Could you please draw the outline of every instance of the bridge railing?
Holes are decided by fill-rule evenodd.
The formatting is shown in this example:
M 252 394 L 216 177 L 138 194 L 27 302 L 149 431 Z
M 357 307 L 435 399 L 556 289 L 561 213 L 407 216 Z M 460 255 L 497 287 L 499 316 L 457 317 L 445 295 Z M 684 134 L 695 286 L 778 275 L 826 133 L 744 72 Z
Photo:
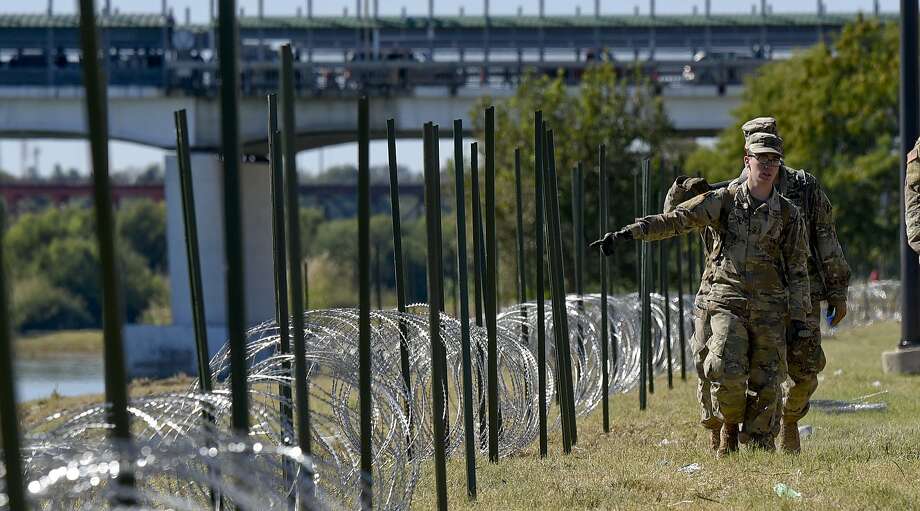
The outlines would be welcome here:
M 560 73 L 568 85 L 578 85 L 585 70 L 598 63 L 594 61 L 548 61 L 536 62 L 523 60 L 438 62 L 411 60 L 396 61 L 301 62 L 294 65 L 295 87 L 301 95 L 326 96 L 348 96 L 368 93 L 378 95 L 412 93 L 416 87 L 442 87 L 452 94 L 463 88 L 511 88 L 516 86 L 527 73 L 555 76 Z M 694 62 L 685 60 L 612 62 L 619 75 L 629 77 L 638 69 L 642 75 L 661 87 L 699 85 L 714 85 L 722 87 L 737 84 L 769 59 L 743 59 L 735 60 Z M 167 61 L 165 66 L 124 66 L 112 64 L 108 72 L 109 84 L 119 86 L 146 86 L 162 89 L 168 94 L 214 97 L 218 93 L 217 64 L 213 61 L 185 59 Z M 63 66 L 4 68 L 0 74 L 0 86 L 25 86 L 40 87 L 81 86 L 82 79 L 78 65 Z M 240 68 L 240 85 L 244 96 L 260 96 L 278 89 L 277 65 L 269 61 L 259 62 L 242 62 Z

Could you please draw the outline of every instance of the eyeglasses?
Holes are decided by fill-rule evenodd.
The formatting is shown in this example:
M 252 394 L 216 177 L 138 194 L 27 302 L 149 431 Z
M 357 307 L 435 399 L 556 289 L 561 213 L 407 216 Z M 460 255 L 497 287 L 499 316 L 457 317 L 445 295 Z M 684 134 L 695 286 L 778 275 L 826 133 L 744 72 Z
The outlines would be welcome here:
M 783 161 L 781 158 L 774 158 L 763 156 L 747 155 L 755 159 L 756 159 L 759 164 L 763 166 L 770 167 L 777 167 L 781 165 Z

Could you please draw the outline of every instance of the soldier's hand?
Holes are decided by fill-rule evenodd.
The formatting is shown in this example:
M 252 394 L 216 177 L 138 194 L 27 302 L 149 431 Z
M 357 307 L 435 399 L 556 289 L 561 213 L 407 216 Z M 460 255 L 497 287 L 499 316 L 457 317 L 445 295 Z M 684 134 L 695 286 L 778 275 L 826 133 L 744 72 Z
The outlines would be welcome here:
M 829 326 L 836 327 L 847 314 L 847 304 L 846 300 L 828 300 L 827 314 L 830 319 Z
M 600 248 L 602 252 L 605 256 L 611 256 L 615 251 L 615 246 L 617 242 L 631 240 L 633 239 L 632 232 L 625 228 L 615 232 L 608 232 L 604 237 L 589 244 L 589 248 L 593 249 Z
M 791 320 L 789 327 L 791 329 L 792 337 L 800 339 L 807 338 L 812 334 L 810 330 L 804 321 L 796 320 Z

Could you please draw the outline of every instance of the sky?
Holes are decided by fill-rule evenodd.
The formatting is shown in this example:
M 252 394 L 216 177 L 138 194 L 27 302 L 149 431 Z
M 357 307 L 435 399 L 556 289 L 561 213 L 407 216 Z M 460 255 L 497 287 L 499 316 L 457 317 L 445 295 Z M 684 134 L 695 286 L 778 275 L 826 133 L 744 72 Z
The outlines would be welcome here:
M 17 175 L 23 175 L 23 153 L 27 165 L 34 166 L 37 147 L 39 173 L 48 175 L 57 162 L 66 169 L 73 167 L 83 172 L 87 172 L 89 155 L 87 142 L 79 140 L 28 140 L 25 149 L 21 140 L 0 139 L 0 168 Z M 131 143 L 111 142 L 110 147 L 110 168 L 144 167 L 151 163 L 162 163 L 168 151 Z M 344 144 L 299 153 L 297 159 L 298 167 L 312 172 L 338 164 L 355 164 L 357 157 L 355 144 Z M 398 15 L 404 6 L 408 14 L 427 14 L 429 0 L 378 0 L 381 15 Z M 190 8 L 192 22 L 206 22 L 208 15 L 208 0 L 166 0 L 178 19 L 183 19 L 186 7 Z M 434 0 L 434 14 L 456 15 L 462 5 L 467 15 L 483 14 L 484 1 L 473 2 L 466 0 Z M 594 12 L 594 0 L 546 0 L 546 14 L 574 14 L 577 6 L 584 13 Z M 515 14 L 520 6 L 525 14 L 537 13 L 539 0 L 493 1 L 490 8 L 492 14 Z M 421 170 L 421 140 L 401 140 L 399 146 L 400 162 L 413 169 Z M 631 13 L 637 5 L 641 13 L 648 13 L 649 1 L 601 0 L 601 12 L 607 14 Z M 113 7 L 124 13 L 159 12 L 161 2 L 154 0 L 110 0 Z M 690 13 L 695 4 L 702 10 L 705 0 L 656 0 L 656 12 L 662 14 Z M 353 14 L 357 0 L 313 0 L 315 15 L 341 15 L 345 6 Z M 266 15 L 294 15 L 298 7 L 306 8 L 307 0 L 264 0 Z M 824 0 L 829 12 L 872 11 L 874 0 Z M 711 0 L 713 13 L 750 12 L 750 5 L 760 5 L 760 0 Z M 1 0 L 0 13 L 45 13 L 48 0 L 35 0 L 17 3 L 16 9 L 11 9 L 12 1 Z M 798 0 L 768 0 L 775 13 L 813 11 L 817 3 Z M 371 142 L 371 165 L 386 164 L 386 141 Z M 75 1 L 52 0 L 54 12 L 73 13 Z M 259 0 L 236 0 L 248 15 L 257 13 Z M 899 7 L 898 0 L 880 0 L 881 10 L 895 13 Z M 452 154 L 451 141 L 442 140 L 440 153 L 446 159 Z M 96 0 L 98 6 L 106 0 Z

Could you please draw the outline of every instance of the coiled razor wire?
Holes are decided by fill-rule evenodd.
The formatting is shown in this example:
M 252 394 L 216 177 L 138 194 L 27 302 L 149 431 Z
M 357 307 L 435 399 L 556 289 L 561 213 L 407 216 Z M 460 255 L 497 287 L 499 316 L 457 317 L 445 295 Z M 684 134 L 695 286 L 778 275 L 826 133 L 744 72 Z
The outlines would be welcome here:
M 281 352 L 277 324 L 269 321 L 249 330 L 246 355 L 253 427 L 249 437 L 239 441 L 221 435 L 230 429 L 229 354 L 226 344 L 211 362 L 212 374 L 223 380 L 212 394 L 174 393 L 131 400 L 130 409 L 135 444 L 118 450 L 107 436 L 111 429 L 105 405 L 62 411 L 27 426 L 24 453 L 30 496 L 37 509 L 106 509 L 113 498 L 122 497 L 138 503 L 118 509 L 209 509 L 212 490 L 234 505 L 262 509 L 287 509 L 297 481 L 308 481 L 315 492 L 310 508 L 359 508 L 358 311 L 354 309 L 308 311 L 303 315 L 311 413 L 312 458 L 303 456 L 293 444 L 294 428 L 281 411 L 291 409 L 293 355 Z M 420 462 L 432 456 L 431 365 L 427 305 L 412 305 L 409 312 L 375 311 L 371 314 L 374 479 L 375 504 L 382 509 L 407 509 L 419 477 Z M 538 387 L 536 340 L 536 304 L 531 302 L 507 308 L 498 319 L 497 359 L 499 370 L 500 456 L 509 456 L 524 450 L 538 435 Z M 600 328 L 601 306 L 599 295 L 569 296 L 566 300 L 576 411 L 581 416 L 595 409 L 603 394 Z M 609 394 L 628 392 L 639 384 L 640 299 L 634 294 L 608 297 Z M 448 455 L 463 443 L 462 371 L 460 323 L 442 312 L 439 326 L 447 364 L 445 416 Z M 849 287 L 847 326 L 900 318 L 898 282 L 883 281 Z M 652 361 L 655 374 L 667 369 L 665 307 L 669 307 L 671 368 L 680 370 L 679 300 L 652 295 Z M 487 341 L 485 329 L 471 325 L 474 424 L 484 424 Z M 551 306 L 544 307 L 547 371 L 545 407 L 553 411 L 556 371 Z M 138 483 L 130 495 L 111 482 L 123 465 L 131 468 Z M 400 344 L 407 346 L 410 364 L 410 388 L 404 387 L 400 359 Z M 688 311 L 684 325 L 688 347 L 693 323 Z M 484 430 L 479 430 L 478 450 L 486 452 Z M 692 310 L 690 295 L 684 297 L 684 311 Z M 0 492 L 0 510 L 6 506 L 4 493 Z M 559 426 L 559 413 L 554 411 L 553 424 Z

